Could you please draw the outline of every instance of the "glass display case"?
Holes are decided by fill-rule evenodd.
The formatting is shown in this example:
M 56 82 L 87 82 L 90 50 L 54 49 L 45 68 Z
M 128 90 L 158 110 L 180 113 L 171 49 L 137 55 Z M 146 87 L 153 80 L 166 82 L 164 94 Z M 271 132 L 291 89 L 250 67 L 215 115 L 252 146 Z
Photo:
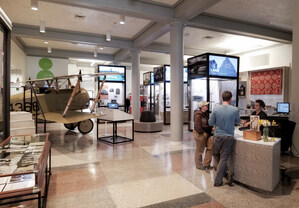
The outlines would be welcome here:
M 46 201 L 49 179 L 51 172 L 51 144 L 49 140 L 49 134 L 37 134 L 33 135 L 12 136 L 8 138 L 0 144 L 0 205 L 8 204 L 16 202 L 38 199 L 38 207 L 41 207 L 42 203 L 41 199 L 44 198 L 43 204 Z M 16 199 L 14 200 L 7 200 L 9 199 Z
M 222 104 L 222 94 L 224 91 L 228 91 L 232 92 L 232 100 L 231 105 L 238 106 L 238 90 L 239 66 L 239 57 L 222 55 L 218 54 L 207 53 L 197 56 L 188 59 L 188 75 L 190 86 L 190 107 L 189 126 L 189 130 L 192 131 L 194 126 L 194 111 L 198 109 L 198 104 L 202 101 L 206 101 L 210 102 L 209 109 L 210 113 L 212 111 L 216 104 Z
M 155 113 L 163 118 L 164 122 L 165 125 L 170 124 L 170 118 L 171 96 L 170 91 L 171 87 L 170 84 L 171 68 L 168 64 L 163 66 L 157 67 L 154 68 L 154 73 L 155 101 Z M 183 101 L 184 113 L 183 117 L 184 119 L 184 123 L 188 123 L 189 109 L 188 88 L 188 78 L 187 67 L 184 67 L 183 74 L 184 72 L 184 78 Z
M 118 74 L 114 75 L 108 75 L 106 76 L 106 80 L 102 89 L 101 92 L 99 107 L 108 107 L 108 103 L 117 103 L 120 108 L 120 109 L 124 110 L 125 105 L 126 93 L 126 67 L 124 66 L 99 65 L 98 65 L 98 72 L 101 73 L 107 73 L 111 72 L 115 73 L 119 73 L 119 76 Z M 101 85 L 103 77 L 99 77 L 98 88 L 99 90 Z
M 155 98 L 154 81 L 154 73 L 152 72 L 147 72 L 143 74 L 143 99 L 144 103 L 143 104 L 143 110 L 146 111 L 155 111 L 155 101 L 154 103 Z

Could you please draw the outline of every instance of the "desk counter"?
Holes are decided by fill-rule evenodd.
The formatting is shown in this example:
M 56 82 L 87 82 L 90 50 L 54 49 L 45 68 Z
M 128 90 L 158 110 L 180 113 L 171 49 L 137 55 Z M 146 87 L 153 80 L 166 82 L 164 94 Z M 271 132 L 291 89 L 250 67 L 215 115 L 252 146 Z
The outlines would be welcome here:
M 262 142 L 264 140 L 254 141 L 243 139 L 243 133 L 237 129 L 235 131 L 235 136 L 236 142 L 234 143 L 233 154 L 234 176 L 235 180 L 249 186 L 263 190 L 269 191 L 273 191 L 279 181 L 280 171 L 280 139 L 275 137 L 275 142 Z

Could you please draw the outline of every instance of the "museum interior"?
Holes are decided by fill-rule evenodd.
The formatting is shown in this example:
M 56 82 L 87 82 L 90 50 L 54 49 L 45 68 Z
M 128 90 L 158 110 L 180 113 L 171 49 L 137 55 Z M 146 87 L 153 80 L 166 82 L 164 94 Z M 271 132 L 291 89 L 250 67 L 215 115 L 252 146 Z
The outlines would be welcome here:
M 291 208 L 299 207 L 299 83 L 299 20 L 299 1 L 288 0 L 126 0 L 0 0 L 0 116 L 0 207 L 38 208 L 42 207 L 59 208 L 169 207 L 228 208 L 252 207 Z M 223 102 L 222 95 L 229 90 L 232 95 L 230 102 L 242 121 L 231 123 L 234 130 L 232 148 L 227 163 L 226 174 L 221 185 L 214 183 L 218 174 L 215 150 L 218 125 L 208 127 L 211 131 L 207 132 L 203 124 L 209 120 L 201 116 L 199 120 L 197 114 L 211 116 Z M 208 135 L 205 144 L 196 139 Z

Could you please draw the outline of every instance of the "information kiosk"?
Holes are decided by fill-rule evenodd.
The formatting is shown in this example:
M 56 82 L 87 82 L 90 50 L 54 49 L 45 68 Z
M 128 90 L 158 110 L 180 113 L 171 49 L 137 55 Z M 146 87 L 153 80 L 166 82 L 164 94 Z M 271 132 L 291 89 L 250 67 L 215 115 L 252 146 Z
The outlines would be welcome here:
M 222 103 L 222 93 L 225 91 L 231 91 L 233 95 L 231 105 L 238 106 L 238 93 L 239 65 L 239 57 L 223 55 L 221 54 L 206 53 L 201 55 L 190 58 L 187 60 L 188 66 L 188 76 L 190 88 L 190 107 L 189 126 L 189 130 L 192 131 L 193 130 L 194 122 L 193 123 L 194 112 L 198 107 L 199 102 L 204 101 L 210 102 L 209 111 L 212 111 L 215 105 Z

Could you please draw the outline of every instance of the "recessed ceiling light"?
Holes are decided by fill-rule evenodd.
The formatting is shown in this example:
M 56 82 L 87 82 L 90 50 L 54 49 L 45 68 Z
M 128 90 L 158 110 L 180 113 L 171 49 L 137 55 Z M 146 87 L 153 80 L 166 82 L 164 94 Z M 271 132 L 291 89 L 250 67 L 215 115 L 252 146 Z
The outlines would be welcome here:
M 109 30 L 106 34 L 106 41 L 111 41 L 111 32 Z
M 49 42 L 48 41 L 44 41 L 44 44 L 48 44 Z
M 122 15 L 121 14 L 119 23 L 121 24 L 125 24 L 125 17 L 126 16 Z
M 38 11 L 38 0 L 31 0 L 31 9 L 36 11 L 37 9 Z
M 51 46 L 49 45 L 48 44 L 47 51 L 49 53 L 53 52 L 51 50 Z
M 45 33 L 45 21 L 40 21 L 40 31 L 41 33 Z

